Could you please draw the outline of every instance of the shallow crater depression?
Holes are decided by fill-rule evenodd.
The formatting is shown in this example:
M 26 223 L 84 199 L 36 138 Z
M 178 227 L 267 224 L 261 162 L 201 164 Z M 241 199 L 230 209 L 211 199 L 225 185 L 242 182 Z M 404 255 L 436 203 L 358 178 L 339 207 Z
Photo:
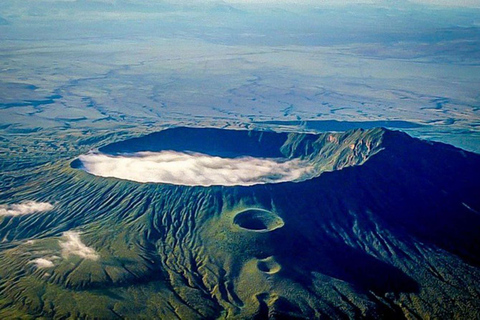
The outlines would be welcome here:
M 173 128 L 144 136 L 110 144 L 94 152 L 82 155 L 72 162 L 71 166 L 97 176 L 110 177 L 144 183 L 158 183 L 191 186 L 250 186 L 258 184 L 276 183 L 292 181 L 299 182 L 318 176 L 321 172 L 340 169 L 345 166 L 358 165 L 369 156 L 351 146 L 353 141 L 362 147 L 363 140 L 358 143 L 364 131 L 353 131 L 349 133 L 326 134 L 320 135 L 309 134 L 217 129 L 209 128 Z M 333 162 L 332 157 L 338 158 L 340 154 L 340 159 Z M 371 151 L 371 146 L 363 149 Z
M 272 212 L 262 209 L 252 208 L 239 212 L 234 218 L 233 223 L 243 229 L 255 232 L 267 232 L 275 230 L 284 227 L 284 222 L 282 218 Z

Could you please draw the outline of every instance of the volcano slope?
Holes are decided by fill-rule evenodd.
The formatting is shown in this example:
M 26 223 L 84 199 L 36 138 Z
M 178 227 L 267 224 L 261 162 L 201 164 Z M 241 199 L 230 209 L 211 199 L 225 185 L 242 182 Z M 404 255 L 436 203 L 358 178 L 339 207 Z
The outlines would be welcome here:
M 84 172 L 81 159 L 45 165 L 16 178 L 15 185 L 2 195 L 2 202 L 43 201 L 53 203 L 53 210 L 25 215 L 0 217 L 0 237 L 3 241 L 0 256 L 0 318 L 136 318 L 191 319 L 224 318 L 240 319 L 283 318 L 390 318 L 480 318 L 480 156 L 448 145 L 414 139 L 403 133 L 381 129 L 357 130 L 341 133 L 307 134 L 183 128 L 176 128 L 106 146 L 98 151 L 112 157 L 140 152 L 186 151 L 233 159 L 241 156 L 303 160 L 315 169 L 308 175 L 291 182 L 262 183 L 246 186 L 189 186 L 160 183 L 146 183 L 96 176 Z

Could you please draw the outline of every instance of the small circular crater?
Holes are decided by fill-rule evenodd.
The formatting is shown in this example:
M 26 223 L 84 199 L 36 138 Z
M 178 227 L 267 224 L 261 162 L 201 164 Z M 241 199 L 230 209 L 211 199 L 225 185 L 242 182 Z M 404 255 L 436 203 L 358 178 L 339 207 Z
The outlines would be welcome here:
M 262 272 L 269 274 L 274 274 L 280 271 L 281 267 L 281 265 L 276 261 L 275 261 L 274 257 L 267 257 L 269 258 L 262 259 L 257 262 L 257 268 Z
M 247 230 L 257 232 L 268 232 L 280 228 L 284 226 L 284 221 L 277 215 L 272 212 L 266 210 L 260 209 L 253 208 L 242 211 L 235 216 L 233 222 L 240 227 Z

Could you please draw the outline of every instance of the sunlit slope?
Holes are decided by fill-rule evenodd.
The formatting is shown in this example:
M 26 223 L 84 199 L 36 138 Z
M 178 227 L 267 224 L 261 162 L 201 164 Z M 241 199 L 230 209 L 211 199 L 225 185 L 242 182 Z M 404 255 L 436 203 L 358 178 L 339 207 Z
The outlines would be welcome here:
M 273 143 L 284 157 L 304 157 L 321 164 L 320 176 L 302 182 L 259 185 L 247 187 L 192 187 L 137 183 L 110 178 L 95 177 L 64 162 L 38 169 L 25 178 L 5 195 L 13 200 L 34 199 L 55 203 L 53 211 L 25 216 L 0 218 L 0 236 L 3 240 L 0 264 L 0 317 L 65 317 L 198 319 L 209 318 L 342 318 L 409 318 L 426 317 L 451 318 L 474 318 L 479 316 L 480 216 L 480 156 L 445 145 L 417 140 L 398 132 L 374 129 L 314 136 L 286 135 Z M 83 245 L 93 250 L 94 254 L 82 256 L 68 253 L 69 231 L 78 234 Z M 54 265 L 40 267 L 36 259 L 47 259 Z M 258 133 L 249 133 L 267 145 L 269 140 Z M 246 132 L 238 132 L 238 142 Z

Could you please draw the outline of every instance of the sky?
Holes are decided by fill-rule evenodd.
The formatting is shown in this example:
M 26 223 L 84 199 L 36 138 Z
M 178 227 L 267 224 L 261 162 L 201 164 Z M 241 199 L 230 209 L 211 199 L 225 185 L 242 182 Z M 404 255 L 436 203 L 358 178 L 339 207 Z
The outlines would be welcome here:
M 119 4 L 140 4 L 149 5 L 167 3 L 184 5 L 187 4 L 194 5 L 204 3 L 215 3 L 220 4 L 224 3 L 239 4 L 283 4 L 306 5 L 320 6 L 325 5 L 336 5 L 343 6 L 351 4 L 379 4 L 383 5 L 387 4 L 391 5 L 410 2 L 411 3 L 423 4 L 437 6 L 466 7 L 471 7 L 480 8 L 480 0 L 401 0 L 397 1 L 387 0 L 325 0 L 321 1 L 317 0 L 179 0 L 175 1 L 169 0 L 165 0 L 161 1 L 157 0 L 5 0 L 4 3 L 14 3 L 18 5 L 27 5 L 30 3 L 46 2 L 55 3 L 75 2 L 80 3 L 96 3 Z

